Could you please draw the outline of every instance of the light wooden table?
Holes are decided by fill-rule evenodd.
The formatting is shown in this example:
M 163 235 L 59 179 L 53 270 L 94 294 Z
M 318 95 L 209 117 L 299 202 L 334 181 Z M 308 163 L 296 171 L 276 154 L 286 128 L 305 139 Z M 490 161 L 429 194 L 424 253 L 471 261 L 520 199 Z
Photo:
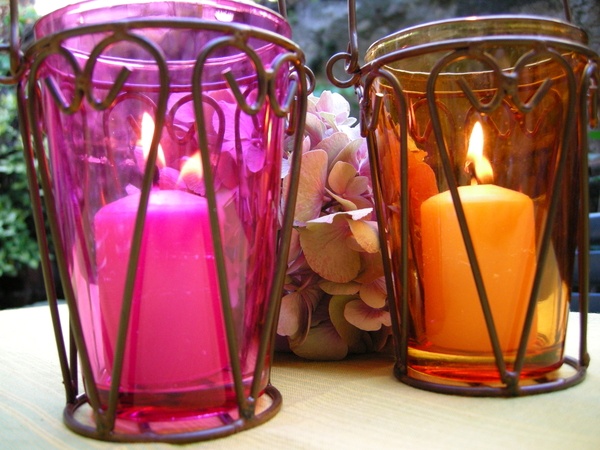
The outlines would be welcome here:
M 582 384 L 563 391 L 520 398 L 470 398 L 431 393 L 400 384 L 392 375 L 393 360 L 383 355 L 366 355 L 339 362 L 309 362 L 285 355 L 277 355 L 272 373 L 272 382 L 281 392 L 284 400 L 282 410 L 270 421 L 256 428 L 218 440 L 185 445 L 192 448 L 281 449 L 377 449 L 382 448 L 471 449 L 600 449 L 600 314 L 591 314 L 589 321 L 589 348 L 592 360 L 586 379 Z M 0 449 L 161 449 L 174 448 L 166 444 L 125 444 L 100 442 L 81 437 L 69 431 L 62 423 L 62 413 L 65 400 L 47 306 L 37 307 L 0 311 Z M 569 333 L 577 332 L 577 314 L 571 312 Z

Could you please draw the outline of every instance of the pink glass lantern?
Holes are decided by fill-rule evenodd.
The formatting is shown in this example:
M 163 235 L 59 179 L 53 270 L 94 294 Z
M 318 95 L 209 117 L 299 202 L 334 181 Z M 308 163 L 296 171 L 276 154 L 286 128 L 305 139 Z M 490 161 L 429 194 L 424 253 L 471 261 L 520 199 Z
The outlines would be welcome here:
M 31 169 L 36 160 L 62 284 L 69 308 L 73 350 L 78 350 L 85 393 L 77 393 L 77 360 L 68 363 L 57 308 L 33 170 L 30 179 L 46 274 L 47 289 L 54 318 L 67 393 L 66 424 L 78 433 L 105 440 L 185 442 L 226 435 L 262 423 L 279 411 L 281 396 L 269 382 L 272 340 L 282 286 L 294 208 L 296 181 L 292 183 L 286 198 L 281 198 L 282 160 L 291 158 L 292 180 L 297 180 L 299 159 L 283 153 L 285 131 L 303 130 L 307 74 L 301 51 L 290 39 L 290 28 L 283 16 L 258 5 L 230 0 L 165 2 L 136 0 L 119 5 L 93 0 L 65 7 L 42 18 L 35 26 L 35 43 L 25 51 L 20 88 L 28 162 Z

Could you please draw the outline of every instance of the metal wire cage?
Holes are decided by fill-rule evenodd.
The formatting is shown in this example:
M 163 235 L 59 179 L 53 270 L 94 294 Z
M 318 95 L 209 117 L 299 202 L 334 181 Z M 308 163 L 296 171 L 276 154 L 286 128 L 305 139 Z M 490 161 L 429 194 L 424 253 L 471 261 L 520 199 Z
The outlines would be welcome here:
M 583 381 L 589 361 L 586 344 L 588 273 L 588 209 L 587 126 L 597 126 L 598 57 L 586 44 L 585 32 L 565 22 L 529 16 L 492 16 L 449 20 L 403 30 L 373 43 L 367 52 L 365 65 L 359 66 L 355 1 L 348 1 L 350 38 L 349 51 L 332 56 L 328 64 L 328 76 L 337 87 L 355 87 L 360 104 L 362 133 L 367 137 L 396 351 L 395 376 L 408 385 L 443 393 L 478 396 L 517 396 L 563 389 Z M 576 247 L 579 255 L 580 322 L 579 355 L 575 358 L 563 354 L 572 284 L 573 263 Z M 342 61 L 349 78 L 339 79 L 333 69 Z M 471 156 L 471 147 L 480 146 L 485 156 Z M 481 143 L 472 144 L 478 126 Z M 480 159 L 491 173 L 483 176 Z
M 281 15 L 257 5 L 238 1 L 174 2 L 135 1 L 111 6 L 94 1 L 71 5 L 38 21 L 34 42 L 20 52 L 17 33 L 17 1 L 11 0 L 11 42 L 4 50 L 11 52 L 12 76 L 1 81 L 17 85 L 20 120 L 41 261 L 66 393 L 65 424 L 76 433 L 101 440 L 187 442 L 220 437 L 256 426 L 273 417 L 281 407 L 281 395 L 268 380 L 294 211 L 307 95 L 311 76 L 299 47 L 291 41 L 283 1 L 278 2 Z M 68 331 L 62 326 L 45 225 L 50 229 L 60 280 L 69 311 Z M 288 190 L 282 197 L 282 160 L 289 159 Z M 282 147 L 285 133 L 293 136 L 289 153 Z

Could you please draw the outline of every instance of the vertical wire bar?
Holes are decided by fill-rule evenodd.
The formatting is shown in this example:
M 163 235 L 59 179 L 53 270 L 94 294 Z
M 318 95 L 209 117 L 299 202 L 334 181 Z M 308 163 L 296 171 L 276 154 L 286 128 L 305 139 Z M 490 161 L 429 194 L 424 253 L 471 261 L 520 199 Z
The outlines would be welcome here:
M 360 70 L 358 59 L 359 59 L 358 36 L 356 18 L 356 7 L 355 0 L 348 0 L 348 18 L 349 40 L 348 51 L 350 55 L 350 59 L 346 67 L 346 72 L 351 75 Z
M 409 204 L 408 181 L 408 121 L 403 119 L 400 123 L 400 170 L 401 184 L 400 188 L 401 196 L 401 259 L 402 263 L 401 268 L 401 290 L 402 308 L 401 323 L 403 323 L 401 339 L 402 356 L 404 359 L 404 363 L 408 369 L 408 346 L 409 332 L 411 321 L 409 309 L 409 288 L 408 284 L 409 280 L 408 268 L 409 264 Z M 407 109 L 406 100 L 401 90 L 400 86 L 395 85 L 394 87 L 396 98 L 401 100 L 403 117 L 407 117 Z
M 578 245 L 579 251 L 579 308 L 580 318 L 579 325 L 580 329 L 579 344 L 579 364 L 588 367 L 590 359 L 587 347 L 587 338 L 589 299 L 590 244 L 589 207 L 589 157 L 588 124 L 593 123 L 597 120 L 596 116 L 590 120 L 588 113 L 590 109 L 593 115 L 597 110 L 593 107 L 588 109 L 588 102 L 597 102 L 598 98 L 595 92 L 589 97 L 581 94 L 579 107 L 582 115 L 579 131 L 581 142 L 580 176 L 581 182 L 581 213 L 580 218 L 581 228 Z M 583 94 L 591 91 L 591 81 L 597 73 L 598 66 L 594 62 L 585 69 L 582 87 Z
M 9 8 L 10 16 L 10 27 L 9 48 L 10 64 L 11 74 L 14 79 L 18 76 L 19 70 L 22 66 L 20 64 L 19 26 L 18 0 L 10 0 Z
M 372 106 L 368 103 L 369 95 L 376 78 L 381 76 L 392 85 L 400 109 L 398 113 L 401 118 L 407 111 L 405 99 L 401 94 L 401 88 L 393 77 L 386 70 L 377 69 L 369 73 L 364 82 L 364 95 L 359 95 L 361 110 L 361 133 L 366 136 L 371 172 L 371 178 L 375 209 L 378 225 L 378 232 L 386 282 L 387 300 L 393 330 L 400 330 L 401 321 L 408 320 L 408 310 L 407 291 L 403 288 L 397 299 L 397 288 L 394 282 L 392 259 L 388 245 L 387 237 L 389 233 L 387 217 L 385 210 L 385 204 L 381 179 L 382 171 L 379 156 L 379 150 L 376 137 L 376 132 L 383 108 L 383 94 L 375 92 Z M 394 346 L 396 361 L 400 364 L 399 371 L 405 375 L 407 366 L 408 330 L 405 330 L 398 341 L 396 333 L 393 338 L 397 341 Z M 400 262 L 398 266 L 403 272 L 402 280 L 407 281 L 409 275 L 404 276 L 404 268 L 409 267 L 404 262 L 404 255 L 408 260 L 408 252 L 401 248 Z M 401 125 L 399 132 L 399 142 L 404 142 L 407 136 L 405 127 Z M 400 163 L 399 173 L 403 174 L 401 161 Z M 399 300 L 401 311 L 398 310 L 397 300 Z M 402 152 L 402 144 L 400 144 L 399 152 Z M 357 92 L 361 92 L 361 88 L 357 88 Z
M 109 428 L 113 431 L 116 421 L 116 416 L 123 362 L 130 325 L 130 318 L 140 255 L 146 216 L 155 171 L 160 139 L 164 125 L 169 95 L 170 81 L 167 64 L 161 51 L 151 43 L 143 39 L 133 39 L 143 46 L 154 58 L 157 65 L 160 89 L 156 106 L 155 127 L 146 163 L 140 196 L 138 210 L 136 216 L 128 264 L 116 345 L 108 405 L 105 415 Z M 92 66 L 87 65 L 86 69 Z
M 75 338 L 72 327 L 69 327 L 69 347 L 70 369 L 70 382 L 73 388 L 74 393 L 77 395 L 79 390 L 78 369 L 78 351 Z
M 401 370 L 405 375 L 408 367 L 408 347 L 409 333 L 412 321 L 410 316 L 409 299 L 409 208 L 408 181 L 408 120 L 400 120 L 399 125 L 399 133 L 400 153 L 398 173 L 400 174 L 400 210 L 401 250 L 399 266 L 401 271 L 400 278 L 400 286 L 395 288 L 400 290 L 400 315 L 395 314 L 400 320 L 400 330 L 399 355 L 402 362 Z M 399 117 L 407 117 L 408 109 L 402 87 L 395 76 L 386 70 L 379 69 L 379 73 L 389 82 L 393 90 L 393 94 L 397 104 Z M 382 100 L 380 96 L 377 108 L 381 108 Z
M 35 160 L 31 139 L 31 123 L 27 120 L 25 111 L 34 108 L 33 99 L 26 100 L 24 87 L 20 82 L 17 86 L 18 115 L 23 145 L 23 154 L 26 167 L 27 180 L 30 199 L 32 204 L 35 231 L 39 248 L 41 266 L 46 294 L 49 307 L 63 380 L 67 404 L 74 402 L 77 392 L 72 383 L 72 371 L 69 366 L 58 307 L 57 297 L 50 257 L 49 245 L 44 224 L 42 201 L 36 173 Z
M 565 18 L 567 22 L 572 22 L 572 17 L 571 10 L 569 2 L 569 0 L 563 0 L 562 2 L 565 15 Z
M 356 8 L 353 0 L 348 0 L 348 25 L 349 41 L 346 52 L 340 52 L 331 57 L 327 62 L 325 70 L 327 78 L 336 86 L 340 88 L 345 88 L 354 87 L 358 97 L 359 103 L 362 103 L 362 99 L 357 90 L 360 86 L 361 82 L 361 69 L 359 61 L 358 36 L 356 22 Z M 344 71 L 351 77 L 346 80 L 341 80 L 336 77 L 334 73 L 335 64 L 340 60 L 345 62 Z M 366 133 L 362 136 L 366 137 Z
M 302 135 L 295 133 L 292 159 L 290 163 L 290 183 L 283 217 L 282 232 L 278 239 L 277 253 L 278 263 L 275 268 L 274 281 L 270 292 L 268 309 L 265 319 L 265 325 L 261 336 L 257 358 L 257 365 L 255 369 L 251 391 L 251 398 L 257 398 L 269 344 L 273 342 L 276 332 L 276 324 L 280 309 L 284 281 L 287 270 L 287 260 L 291 243 L 291 237 L 300 175 L 302 151 Z M 292 81 L 291 88 L 296 94 L 293 103 L 295 110 L 293 115 L 295 123 L 293 129 L 298 130 L 303 130 L 306 117 L 308 103 L 305 95 L 307 88 L 307 78 L 300 62 L 296 61 L 294 66 L 298 75 L 297 81 Z M 271 360 L 275 349 L 271 348 Z M 272 84 L 277 81 L 275 79 L 271 79 Z M 287 110 L 291 106 L 288 101 Z
M 223 242 L 221 234 L 214 182 L 213 170 L 211 166 L 210 151 L 206 133 L 206 120 L 203 106 L 204 74 L 205 64 L 209 57 L 209 53 L 217 47 L 231 44 L 231 37 L 225 37 L 213 41 L 210 46 L 204 49 L 197 58 L 193 77 L 197 82 L 193 84 L 192 90 L 198 142 L 203 170 L 206 194 L 209 211 L 209 219 L 219 286 L 219 290 L 228 347 L 228 354 L 231 367 L 239 413 L 241 417 L 248 419 L 249 413 L 248 400 L 244 394 L 241 366 L 231 304 L 223 246 Z
M 435 97 L 435 85 L 438 76 L 445 62 L 445 58 L 437 63 L 428 77 L 426 96 L 431 117 L 432 126 L 438 147 L 438 151 L 457 218 L 479 298 L 487 328 L 489 334 L 496 363 L 502 381 L 508 386 L 511 382 L 507 372 L 506 365 L 500 345 L 482 275 L 471 237 L 465 213 L 458 191 L 457 182 L 452 171 L 452 166 L 441 128 L 440 120 Z
M 580 229 L 578 238 L 578 263 L 579 267 L 578 274 L 579 291 L 580 335 L 580 346 L 579 363 L 586 367 L 589 365 L 589 355 L 587 351 L 587 315 L 589 308 L 589 262 L 590 258 L 589 251 L 590 242 L 589 227 L 589 171 L 587 131 L 587 121 L 582 120 L 579 130 L 582 141 L 580 163 L 581 192 L 580 203 Z
M 533 299 L 537 297 L 542 281 L 542 269 L 548 256 L 551 243 L 553 225 L 559 207 L 560 191 L 565 176 L 569 145 L 574 129 L 577 130 L 577 119 L 576 115 L 577 101 L 576 95 L 577 89 L 574 74 L 568 62 L 559 54 L 555 53 L 555 60 L 564 67 L 567 84 L 568 102 L 564 119 L 564 125 L 559 150 L 559 156 L 555 168 L 555 175 L 545 222 L 542 228 L 539 254 L 538 254 L 536 274 L 531 291 L 527 314 L 525 327 L 530 326 L 533 318 L 533 312 L 536 306 Z M 523 334 L 515 362 L 514 371 L 519 376 L 525 363 L 526 349 L 526 338 Z
M 69 310 L 69 322 L 77 343 L 77 347 L 81 353 L 82 369 L 86 382 L 91 405 L 94 409 L 99 409 L 99 399 L 97 390 L 95 385 L 89 357 L 85 347 L 81 322 L 72 285 L 69 279 L 62 237 L 58 226 L 59 220 L 52 185 L 50 171 L 44 147 L 40 129 L 34 126 L 41 122 L 38 113 L 41 108 L 36 78 L 41 65 L 47 55 L 41 54 L 35 59 L 30 70 L 28 82 L 28 93 L 29 103 L 27 109 L 27 120 L 30 127 L 29 131 L 33 137 L 33 146 L 38 162 L 38 170 L 44 195 L 45 208 L 54 248 L 60 278 Z
M 278 8 L 280 15 L 287 19 L 287 11 L 286 0 L 278 0 Z

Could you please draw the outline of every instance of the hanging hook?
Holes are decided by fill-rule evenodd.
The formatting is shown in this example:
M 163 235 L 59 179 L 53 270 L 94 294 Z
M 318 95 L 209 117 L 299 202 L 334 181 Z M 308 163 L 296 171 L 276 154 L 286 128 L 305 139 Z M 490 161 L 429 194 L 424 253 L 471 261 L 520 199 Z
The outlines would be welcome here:
M 356 7 L 355 0 L 348 0 L 348 19 L 349 41 L 347 52 L 341 52 L 336 54 L 327 62 L 326 71 L 328 79 L 334 84 L 341 88 L 350 87 L 357 84 L 360 78 L 360 68 L 358 60 L 359 56 L 357 27 L 356 22 Z M 346 63 L 344 68 L 347 74 L 351 76 L 348 80 L 341 80 L 335 77 L 333 73 L 333 69 L 336 63 L 343 59 Z
M 571 11 L 570 7 L 569 0 L 563 0 L 563 5 L 565 16 L 566 21 L 568 22 L 572 22 L 572 18 Z
M 284 0 L 278 0 L 278 7 L 280 15 L 287 19 L 287 12 L 286 1 Z
M 358 46 L 358 38 L 356 20 L 356 4 L 355 0 L 348 0 L 348 7 L 349 13 L 348 20 L 349 36 L 349 40 L 348 51 L 350 55 L 350 59 L 348 64 L 346 68 L 347 73 L 352 74 L 356 73 L 359 69 L 358 58 L 359 51 Z
M 18 80 L 18 75 L 20 59 L 19 37 L 18 4 L 18 0 L 10 0 L 9 6 L 10 24 L 9 43 L 0 46 L 0 52 L 8 52 L 10 60 L 10 75 L 8 76 L 0 75 L 0 84 L 15 84 Z

